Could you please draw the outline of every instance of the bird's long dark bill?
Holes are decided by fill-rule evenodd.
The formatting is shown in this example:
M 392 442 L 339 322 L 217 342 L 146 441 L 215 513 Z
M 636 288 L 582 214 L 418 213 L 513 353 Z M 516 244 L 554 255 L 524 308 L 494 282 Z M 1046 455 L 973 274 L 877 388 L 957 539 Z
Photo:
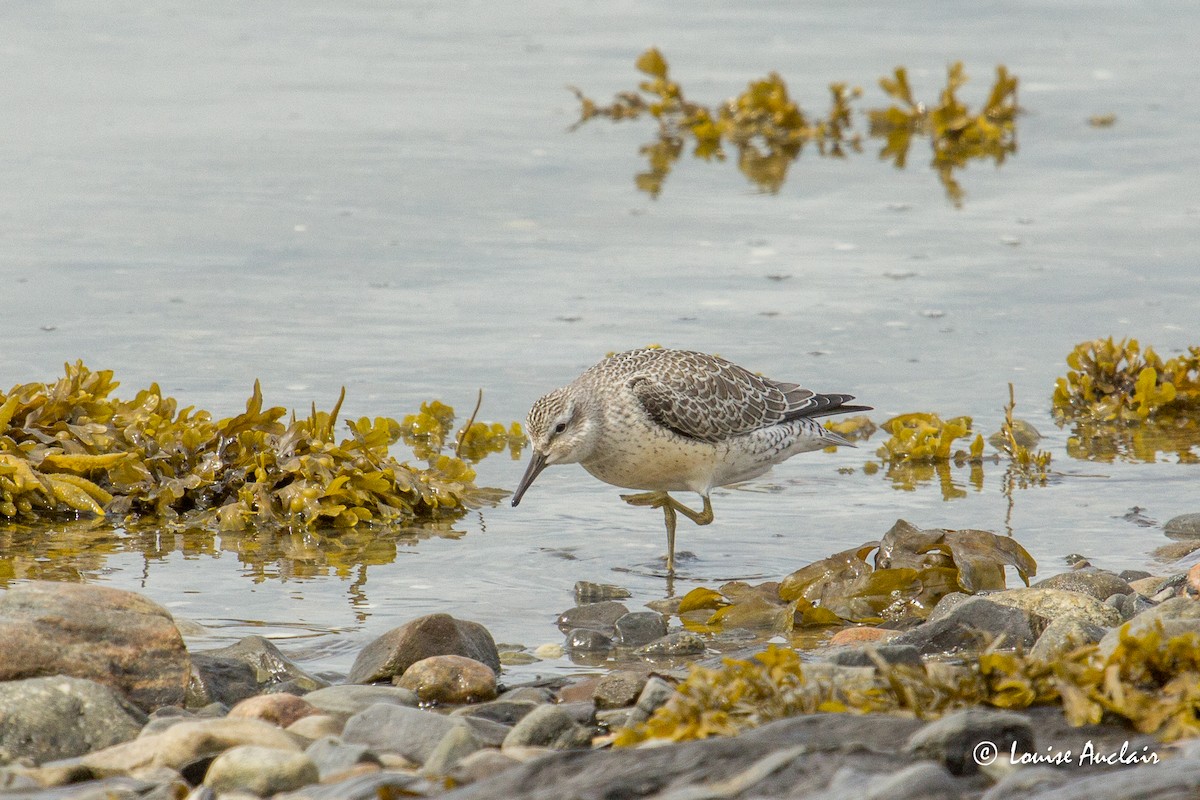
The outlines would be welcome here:
M 525 492 L 537 477 L 547 466 L 545 455 L 535 450 L 534 450 L 529 464 L 524 474 L 518 484 L 513 495 L 511 503 L 513 507 L 517 506 L 521 500 Z

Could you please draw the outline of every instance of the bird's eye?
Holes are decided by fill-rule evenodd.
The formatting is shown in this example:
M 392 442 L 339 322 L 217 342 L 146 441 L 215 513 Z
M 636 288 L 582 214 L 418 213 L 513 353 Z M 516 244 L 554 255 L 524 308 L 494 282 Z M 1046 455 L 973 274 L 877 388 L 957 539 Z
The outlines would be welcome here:
M 566 422 L 559 422 L 554 429 L 554 434 L 560 434 L 566 431 L 567 426 Z

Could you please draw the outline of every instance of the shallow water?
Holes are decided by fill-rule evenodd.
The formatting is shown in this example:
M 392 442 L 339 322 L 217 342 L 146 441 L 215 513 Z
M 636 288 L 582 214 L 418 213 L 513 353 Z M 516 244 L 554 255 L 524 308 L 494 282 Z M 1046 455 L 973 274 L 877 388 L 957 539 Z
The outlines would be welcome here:
M 115 371 L 129 394 L 155 380 L 184 403 L 233 414 L 261 377 L 268 404 L 330 407 L 345 384 L 345 414 L 402 416 L 433 396 L 466 410 L 483 386 L 485 419 L 521 419 L 531 401 L 609 352 L 652 342 L 719 353 L 769 376 L 859 396 L 880 420 L 910 410 L 972 415 L 985 434 L 997 429 L 1012 381 L 1020 415 L 1041 428 L 1061 479 L 1004 497 L 1000 469 L 985 470 L 985 487 L 948 502 L 934 485 L 903 493 L 859 469 L 875 448 L 802 456 L 742 489 L 717 491 L 712 527 L 680 527 L 681 571 L 674 592 L 733 578 L 774 579 L 812 560 L 880 536 L 900 516 L 918 525 L 1010 530 L 1052 575 L 1074 551 L 1107 568 L 1143 568 L 1162 531 L 1122 519 L 1133 505 L 1158 522 L 1197 509 L 1196 465 L 1073 462 L 1049 416 L 1051 386 L 1074 344 L 1098 336 L 1135 336 L 1167 357 L 1198 341 L 1198 70 L 1190 34 L 1200 23 L 1196 4 L 1005 3 L 970 9 L 957 4 L 758 3 L 752 10 L 655 2 L 570 9 L 551 4 L 287 4 L 207 3 L 4 5 L 0 90 L 0 279 L 7 302 L 0 323 L 0 385 L 55 379 L 64 360 Z M 259 564 L 244 542 L 104 534 L 83 563 L 47 533 L 6 553 L 55 574 L 139 590 L 200 625 L 189 640 L 199 648 L 262 632 L 313 668 L 345 672 L 361 645 L 417 614 L 442 610 L 485 623 L 498 639 L 531 646 L 562 639 L 553 623 L 578 579 L 620 583 L 634 592 L 631 607 L 663 595 L 661 517 L 627 505 L 576 467 L 546 471 L 519 508 L 484 509 L 453 526 L 464 535 L 415 535 L 381 543 L 362 566 L 341 566 L 327 542 L 296 542 Z M 978 106 L 999 62 L 1020 77 L 1019 153 L 999 168 L 978 161 L 959 175 L 968 195 L 956 210 L 917 150 L 903 172 L 875 159 L 878 143 L 840 162 L 805 152 L 778 195 L 757 193 L 733 165 L 680 160 L 655 201 L 633 187 L 653 125 L 595 121 L 568 134 L 578 108 L 565 83 L 601 100 L 634 86 L 637 53 L 656 44 L 691 97 L 713 104 L 774 69 L 803 107 L 823 112 L 830 81 L 863 85 L 863 108 L 886 104 L 874 81 L 904 63 L 919 97 L 935 98 L 948 63 L 961 59 L 973 79 L 960 96 Z M 480 465 L 480 483 L 511 488 L 522 466 L 495 455 Z M 514 670 L 515 675 L 576 668 L 563 659 Z M 1089 116 L 1116 113 L 1113 128 L 1089 127 Z

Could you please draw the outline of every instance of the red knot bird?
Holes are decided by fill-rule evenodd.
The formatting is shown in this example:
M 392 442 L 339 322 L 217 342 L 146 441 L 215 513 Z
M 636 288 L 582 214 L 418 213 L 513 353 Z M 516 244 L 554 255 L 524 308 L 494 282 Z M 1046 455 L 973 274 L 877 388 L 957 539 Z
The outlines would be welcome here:
M 598 479 L 618 487 L 649 491 L 621 496 L 629 504 L 663 509 L 667 532 L 667 573 L 674 574 L 674 545 L 677 511 L 698 525 L 712 523 L 711 489 L 755 478 L 795 454 L 851 443 L 815 420 L 821 416 L 869 410 L 870 406 L 846 405 L 854 396 L 844 394 L 819 394 L 795 384 L 766 379 L 719 357 L 696 352 L 666 349 L 638 349 L 606 357 L 568 384 L 536 400 L 529 413 L 527 431 L 532 443 L 532 458 L 513 495 L 511 504 L 516 507 L 534 480 L 549 465 L 577 463 Z M 682 491 L 698 492 L 704 502 L 701 512 L 685 506 L 667 493 Z

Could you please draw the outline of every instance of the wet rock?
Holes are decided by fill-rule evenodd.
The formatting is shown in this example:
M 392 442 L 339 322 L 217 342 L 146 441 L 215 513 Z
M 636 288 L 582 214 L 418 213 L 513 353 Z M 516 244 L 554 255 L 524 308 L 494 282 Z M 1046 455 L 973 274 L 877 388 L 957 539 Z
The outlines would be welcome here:
M 220 755 L 213 761 L 206 774 L 203 784 L 217 793 L 239 791 L 247 792 L 263 797 L 299 788 L 319 780 L 319 774 L 316 765 L 303 753 L 250 745 L 242 745 L 231 748 Z
M 95 681 L 114 688 L 142 710 L 183 703 L 189 676 L 189 659 L 183 641 L 167 609 L 133 592 L 97 585 L 36 581 L 12 586 L 0 594 L 0 641 L 6 643 L 0 663 L 0 682 L 52 675 L 66 675 Z
M 500 696 L 499 700 L 512 700 L 527 701 L 538 703 L 555 702 L 555 690 L 543 685 L 523 685 L 511 688 Z
M 605 601 L 579 605 L 564 612 L 559 616 L 556 623 L 561 631 L 566 633 L 574 629 L 581 628 L 600 631 L 611 636 L 614 631 L 616 620 L 629 612 L 628 608 L 622 603 L 615 601 Z
M 1066 590 L 1088 595 L 1102 601 L 1115 594 L 1129 594 L 1132 590 L 1127 582 L 1111 572 L 1093 567 L 1089 567 L 1049 577 L 1034 584 L 1033 588 Z
M 973 596 L 962 592 L 952 592 L 943 596 L 934 607 L 927 618 L 926 622 L 934 622 L 946 616 L 956 607 L 972 597 Z
M 557 706 L 551 705 L 541 705 L 517 723 L 504 739 L 503 748 L 527 746 L 539 746 L 557 749 L 566 749 L 589 746 L 591 739 L 590 731 L 576 721 L 568 712 Z
M 228 716 L 232 718 L 243 718 L 260 719 L 285 729 L 303 717 L 318 713 L 318 709 L 304 699 L 287 693 L 261 695 L 243 700 L 229 710 Z
M 1185 558 L 1200 549 L 1200 540 L 1189 539 L 1187 540 L 1174 542 L 1155 548 L 1151 554 L 1157 561 L 1170 563 Z
M 1167 577 L 1153 576 L 1149 576 L 1130 581 L 1131 588 L 1137 593 L 1148 598 L 1156 594 L 1159 589 L 1167 579 Z
M 829 790 L 833 797 L 857 800 L 864 797 L 873 800 L 957 800 L 963 796 L 963 786 L 942 765 L 927 761 L 921 761 L 892 773 L 877 774 L 869 773 L 865 774 L 852 766 L 844 767 L 836 773 L 830 783 Z
M 1089 595 L 1057 589 L 1037 588 L 1020 588 L 989 594 L 987 599 L 992 602 L 1017 608 L 1043 620 L 1037 627 L 1039 632 L 1050 620 L 1068 617 L 1110 628 L 1120 622 L 1119 614 L 1115 610 Z
M 1112 595 L 1103 602 L 1118 611 L 1121 621 L 1127 621 L 1143 611 L 1153 607 L 1154 603 L 1134 591 L 1123 595 Z
M 497 694 L 496 672 L 486 664 L 470 658 L 454 655 L 430 656 L 413 664 L 395 681 L 395 685 L 414 691 L 422 703 L 459 704 L 493 700 Z
M 453 718 L 428 711 L 404 706 L 379 704 L 372 706 L 350 718 L 343 729 L 342 739 L 347 742 L 365 745 L 378 753 L 394 753 L 418 764 L 424 764 L 442 739 L 454 726 L 467 727 L 467 722 L 460 718 Z
M 1188 513 L 1174 517 L 1166 522 L 1163 527 L 1164 534 L 1169 538 L 1180 540 L 1191 540 L 1200 539 L 1200 513 Z
M 274 749 L 299 752 L 301 748 L 296 739 L 275 726 L 259 720 L 218 718 L 214 719 L 191 719 L 180 722 L 160 733 L 145 736 L 81 756 L 80 763 L 98 776 L 130 773 L 134 771 L 163 766 L 182 771 L 186 766 L 217 755 L 237 745 L 252 744 Z
M 821 714 L 778 721 L 735 737 L 721 737 L 652 748 L 569 751 L 544 755 L 473 785 L 445 794 L 446 800 L 499 800 L 520 797 L 524 800 L 560 800 L 565 797 L 758 797 L 899 798 L 916 797 L 901 792 L 901 787 L 889 784 L 894 795 L 865 794 L 863 788 L 867 778 L 884 782 L 911 765 L 911 756 L 900 749 L 906 739 L 920 723 L 912 720 L 870 715 Z M 859 780 L 843 783 L 837 792 L 823 793 L 841 767 L 852 766 Z
M 320 713 L 316 713 L 297 720 L 286 728 L 288 732 L 311 742 L 330 736 L 340 736 L 345 721 L 343 717 Z
M 577 606 L 608 601 L 618 601 L 631 597 L 631 591 L 615 585 L 595 583 L 584 581 L 579 581 L 575 583 L 574 592 L 575 601 Z
M 523 717 L 538 707 L 539 703 L 526 700 L 499 699 L 458 709 L 450 714 L 455 717 L 460 716 L 487 719 L 506 726 L 513 726 Z
M 667 620 L 660 614 L 652 610 L 642 612 L 631 612 L 618 618 L 614 624 L 615 630 L 615 643 L 620 646 L 636 648 L 640 647 L 667 635 Z
M 582 653 L 593 652 L 603 652 L 613 649 L 614 643 L 611 637 L 598 630 L 586 628 L 574 628 L 568 633 L 565 648 L 570 652 Z
M 477 751 L 466 756 L 450 771 L 449 776 L 457 785 L 464 785 L 491 778 L 516 766 L 521 762 L 500 751 L 489 749 Z
M 146 715 L 110 687 L 85 679 L 63 676 L 8 681 L 0 684 L 0 765 L 23 758 L 38 763 L 77 756 L 129 740 L 137 736 L 147 719 Z
M 890 645 L 906 645 L 914 647 L 923 655 L 928 655 L 978 649 L 985 644 L 1002 636 L 1006 647 L 1029 647 L 1035 642 L 1029 619 L 1022 610 L 992 602 L 990 598 L 973 597 L 956 605 L 941 618 L 929 621 L 905 632 L 890 641 Z
M 886 663 L 896 665 L 901 664 L 921 668 L 925 664 L 917 647 L 909 645 L 885 645 L 880 646 L 846 647 L 830 652 L 826 657 L 829 662 L 836 665 L 856 667 L 873 667 L 877 664 L 871 656 L 872 652 Z
M 627 718 L 627 724 L 631 726 L 643 723 L 675 693 L 675 687 L 661 678 L 654 676 L 649 678 L 639 694 L 638 698 Z
M 292 792 L 274 795 L 274 800 L 377 800 L 381 798 L 424 797 L 435 794 L 437 790 L 426 779 L 413 774 L 384 770 L 355 776 L 327 784 L 312 784 Z M 213 800 L 207 797 L 194 798 L 188 800 Z
M 1047 663 L 1055 661 L 1070 652 L 1086 645 L 1099 642 L 1107 632 L 1107 628 L 1074 618 L 1060 618 L 1052 621 L 1045 629 L 1029 653 L 1030 657 Z
M 459 655 L 479 661 L 498 673 L 500 669 L 499 655 L 493 638 L 486 628 L 478 623 L 457 619 L 447 614 L 439 613 L 417 618 L 380 636 L 360 652 L 346 680 L 350 683 L 363 684 L 390 679 L 396 675 L 402 675 L 412 664 L 429 657 L 439 655 Z
M 1194 800 L 1200 787 L 1200 760 L 1179 758 L 1091 775 L 1072 780 L 1064 784 L 1024 796 L 1023 800 L 1142 800 Z
M 1029 718 L 1022 714 L 979 708 L 971 708 L 949 714 L 924 726 L 910 736 L 905 746 L 907 752 L 939 762 L 954 776 L 973 775 L 979 771 L 975 749 L 983 740 L 996 746 L 998 753 L 1008 753 L 1015 743 L 1018 752 L 1034 752 L 1033 726 Z
M 1099 649 L 1100 654 L 1106 657 L 1112 653 L 1118 643 L 1122 631 L 1127 631 L 1130 635 L 1141 636 L 1162 624 L 1162 635 L 1166 638 L 1185 633 L 1200 633 L 1200 602 L 1187 597 L 1174 597 L 1139 614 L 1128 622 L 1107 632 L 1100 642 Z
M 575 702 L 589 700 L 593 698 L 596 688 L 599 684 L 602 676 L 594 675 L 572 680 L 556 692 L 558 702 Z
M 879 643 L 888 641 L 898 635 L 898 631 L 866 626 L 856 626 L 839 630 L 830 638 L 828 645 L 833 647 L 854 644 Z M 965 598 L 966 594 L 961 596 Z
M 382 766 L 381 759 L 366 745 L 348 743 L 335 736 L 327 736 L 315 741 L 305 750 L 305 754 L 317 768 L 320 779 L 344 772 L 360 764 L 372 764 Z
M 1151 572 L 1143 570 L 1130 570 L 1124 570 L 1118 573 L 1118 577 L 1130 584 L 1135 591 L 1140 591 L 1134 584 L 1135 582 L 1153 577 Z
M 465 757 L 484 748 L 483 744 L 468 726 L 455 726 L 450 729 L 434 748 L 422 766 L 422 773 L 428 777 L 434 778 L 448 775 Z
M 193 686 L 189 688 L 189 707 L 215 701 L 231 705 L 243 699 L 270 691 L 289 691 L 294 694 L 310 692 L 328 686 L 328 682 L 312 675 L 287 658 L 270 640 L 260 636 L 248 636 L 226 647 L 196 652 Z M 251 674 L 253 682 L 247 685 L 247 678 Z
M 649 672 L 637 670 L 616 670 L 601 677 L 594 689 L 592 696 L 596 709 L 623 708 L 634 704 L 645 686 L 649 678 Z
M 704 653 L 708 647 L 705 639 L 699 635 L 688 631 L 678 631 L 651 642 L 635 650 L 636 655 L 646 658 L 672 657 L 696 655 Z
M 256 696 L 260 690 L 255 671 L 249 664 L 230 658 L 209 655 L 203 651 L 191 654 L 191 672 L 185 701 L 185 705 L 191 708 L 200 707 L 217 701 L 230 707 L 245 699 Z
M 388 704 L 415 707 L 420 703 L 416 693 L 411 690 L 400 687 L 346 684 L 327 687 L 310 693 L 304 696 L 305 701 L 326 713 L 348 717 L 365 710 L 374 704 Z
M 981 800 L 1023 800 L 1039 792 L 1056 789 L 1071 780 L 1071 775 L 1064 770 L 1043 766 L 1032 766 L 1014 770 L 1005 775 L 982 796 Z
M 589 728 L 595 726 L 596 716 L 596 709 L 594 701 L 581 701 L 577 702 L 570 702 L 560 703 L 557 707 L 570 715 L 575 721 L 584 726 Z

